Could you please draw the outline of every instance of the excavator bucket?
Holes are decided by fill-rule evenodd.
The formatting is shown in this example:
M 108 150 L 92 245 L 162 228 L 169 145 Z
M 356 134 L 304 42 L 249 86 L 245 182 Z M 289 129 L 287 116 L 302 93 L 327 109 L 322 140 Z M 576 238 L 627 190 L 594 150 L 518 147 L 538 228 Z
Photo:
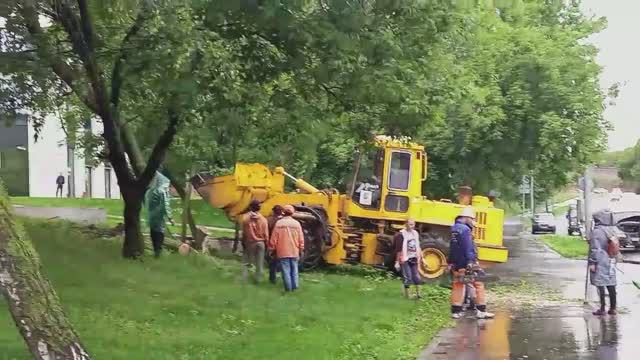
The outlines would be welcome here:
M 251 164 L 237 163 L 233 173 L 221 176 L 214 176 L 199 174 L 195 176 L 191 179 L 192 185 L 199 195 L 213 207 L 227 210 L 246 208 L 253 197 L 259 200 L 265 200 L 268 193 L 279 192 L 284 192 L 284 176 L 281 171 L 277 171 L 272 172 L 268 167 L 262 164 Z

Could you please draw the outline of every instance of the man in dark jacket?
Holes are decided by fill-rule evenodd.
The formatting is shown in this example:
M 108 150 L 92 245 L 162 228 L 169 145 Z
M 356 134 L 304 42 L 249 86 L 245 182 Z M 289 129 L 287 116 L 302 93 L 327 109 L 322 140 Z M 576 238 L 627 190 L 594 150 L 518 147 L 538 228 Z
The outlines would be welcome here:
M 56 192 L 56 197 L 60 196 L 61 198 L 63 195 L 63 186 L 65 183 L 65 179 L 62 173 L 61 173 L 57 176 L 56 181 L 56 187 L 57 185 Z
M 475 290 L 475 302 L 477 311 L 476 316 L 480 319 L 493 318 L 494 314 L 486 312 L 486 300 L 484 284 L 476 280 L 473 275 L 479 268 L 477 252 L 472 233 L 475 214 L 471 207 L 466 207 L 456 219 L 454 224 L 451 229 L 452 234 L 450 247 L 449 266 L 453 274 L 454 279 L 451 296 L 451 305 L 452 317 L 455 319 L 462 317 L 462 306 L 464 302 L 466 289 L 467 285 L 471 285 Z

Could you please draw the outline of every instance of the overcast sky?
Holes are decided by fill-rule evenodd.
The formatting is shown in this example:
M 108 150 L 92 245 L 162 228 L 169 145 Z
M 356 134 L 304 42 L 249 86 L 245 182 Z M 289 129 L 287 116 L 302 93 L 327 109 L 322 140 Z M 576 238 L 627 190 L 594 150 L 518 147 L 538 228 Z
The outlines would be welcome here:
M 637 40 L 640 34 L 640 0 L 583 0 L 582 7 L 587 14 L 607 17 L 608 23 L 608 28 L 590 39 L 600 50 L 598 61 L 604 68 L 601 78 L 601 85 L 605 88 L 618 81 L 623 85 L 615 106 L 607 108 L 605 116 L 616 127 L 609 135 L 609 149 L 614 150 L 620 150 L 634 145 L 640 138 L 640 45 Z

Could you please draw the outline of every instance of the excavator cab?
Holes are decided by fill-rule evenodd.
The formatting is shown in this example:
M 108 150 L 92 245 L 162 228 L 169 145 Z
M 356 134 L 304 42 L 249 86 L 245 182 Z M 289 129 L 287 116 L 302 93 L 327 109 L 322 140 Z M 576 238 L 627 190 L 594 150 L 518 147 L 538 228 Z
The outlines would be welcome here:
M 353 179 L 349 191 L 350 204 L 348 213 L 352 216 L 368 218 L 406 218 L 410 208 L 411 198 L 422 196 L 422 183 L 426 178 L 426 155 L 422 146 L 385 137 L 377 137 L 374 146 L 357 153 L 355 162 Z

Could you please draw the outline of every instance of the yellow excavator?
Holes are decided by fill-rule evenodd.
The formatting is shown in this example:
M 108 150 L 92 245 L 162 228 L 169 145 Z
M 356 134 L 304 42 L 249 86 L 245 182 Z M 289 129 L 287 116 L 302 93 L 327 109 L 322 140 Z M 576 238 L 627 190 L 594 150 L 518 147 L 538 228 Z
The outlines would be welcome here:
M 377 136 L 367 151 L 357 151 L 353 175 L 345 195 L 334 189 L 320 190 L 302 179 L 292 176 L 281 167 L 272 169 L 262 164 L 237 163 L 232 174 L 220 176 L 197 175 L 191 179 L 194 188 L 212 207 L 223 209 L 230 220 L 237 221 L 253 199 L 262 201 L 262 215 L 269 216 L 274 205 L 294 205 L 296 212 L 295 217 L 302 223 L 305 235 L 305 250 L 300 263 L 304 269 L 310 269 L 322 264 L 363 264 L 392 268 L 395 261 L 392 238 L 408 219 L 414 219 L 420 232 L 423 261 L 418 270 L 424 278 L 437 278 L 446 271 L 451 226 L 464 207 L 472 206 L 476 214 L 474 237 L 478 249 L 479 259 L 484 266 L 507 261 L 508 251 L 503 245 L 503 233 L 504 211 L 494 207 L 492 198 L 472 194 L 469 187 L 461 187 L 457 202 L 445 199 L 436 201 L 422 195 L 422 186 L 427 177 L 427 155 L 423 146 L 413 143 L 408 139 Z M 285 179 L 290 179 L 296 191 L 285 192 Z

